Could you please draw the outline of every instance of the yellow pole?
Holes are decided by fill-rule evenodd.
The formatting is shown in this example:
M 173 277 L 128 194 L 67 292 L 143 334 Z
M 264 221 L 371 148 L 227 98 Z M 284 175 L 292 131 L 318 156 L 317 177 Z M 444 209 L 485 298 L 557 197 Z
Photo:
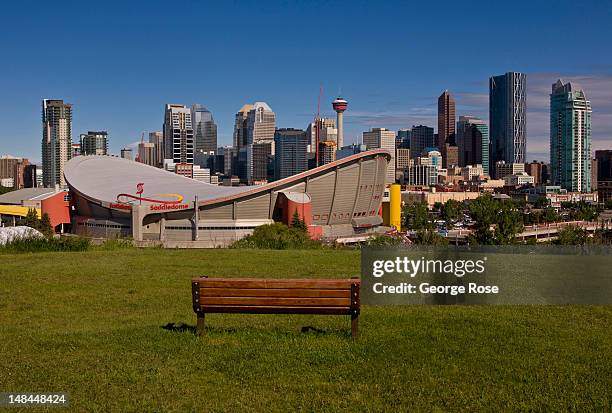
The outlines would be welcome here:
M 390 187 L 390 224 L 394 227 L 399 231 L 401 230 L 401 186 L 398 184 L 392 184 Z

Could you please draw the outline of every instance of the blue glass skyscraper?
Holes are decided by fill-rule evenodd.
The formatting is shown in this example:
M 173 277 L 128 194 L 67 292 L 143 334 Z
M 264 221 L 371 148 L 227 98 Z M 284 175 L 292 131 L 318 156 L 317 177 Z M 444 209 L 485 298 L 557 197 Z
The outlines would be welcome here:
M 575 90 L 571 83 L 564 83 L 559 79 L 552 87 L 552 92 L 550 96 L 550 142 L 551 176 L 553 183 L 559 185 L 569 191 L 582 192 L 591 192 L 591 103 L 587 100 L 583 90 Z
M 489 118 L 490 126 L 489 130 L 491 143 L 489 164 L 491 173 L 494 173 L 496 163 L 503 160 L 507 163 L 525 163 L 526 145 L 526 75 L 518 72 L 509 72 L 503 75 L 491 77 L 489 81 Z

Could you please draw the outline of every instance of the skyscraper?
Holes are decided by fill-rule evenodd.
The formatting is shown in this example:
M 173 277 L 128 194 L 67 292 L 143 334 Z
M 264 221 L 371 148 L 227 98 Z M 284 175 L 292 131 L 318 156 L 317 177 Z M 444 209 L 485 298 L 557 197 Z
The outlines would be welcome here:
M 275 146 L 276 150 L 275 159 L 275 179 L 281 179 L 306 171 L 308 168 L 307 152 L 309 140 L 304 131 L 300 129 L 286 128 L 288 129 L 277 129 L 275 133 Z
M 367 146 L 368 150 L 375 149 L 385 149 L 390 153 L 391 159 L 387 168 L 387 176 L 386 183 L 395 183 L 395 132 L 382 128 L 372 128 L 371 131 L 363 132 L 363 143 Z
M 238 150 L 243 147 L 247 145 L 248 112 L 254 107 L 250 104 L 246 104 L 236 113 L 235 120 L 234 130 L 233 137 L 233 147 Z
M 223 150 L 224 168 L 223 173 L 229 177 L 234 176 L 238 176 L 239 174 L 238 155 L 239 149 L 235 147 L 224 147 Z
M 319 165 L 325 165 L 329 163 L 334 162 L 337 158 L 337 145 L 335 141 L 327 140 L 329 141 L 323 141 L 319 142 Z
M 319 141 L 332 141 L 337 142 L 337 137 L 338 131 L 336 127 L 336 120 L 332 118 L 320 118 L 320 132 Z M 310 122 L 306 130 L 306 134 L 309 140 L 309 152 L 316 153 L 316 127 L 315 122 Z
M 434 129 L 430 127 L 422 125 L 413 126 L 411 131 L 410 138 L 410 157 L 414 159 L 421 156 L 426 148 L 430 148 L 434 146 Z
M 191 108 L 192 125 L 194 132 L 195 153 L 213 154 L 217 148 L 217 126 L 214 122 L 212 114 L 207 108 L 199 104 L 194 104 Z
M 137 160 L 138 162 L 152 166 L 157 166 L 158 162 L 156 158 L 156 149 L 155 144 L 148 142 L 140 142 L 138 145 L 138 155 Z
M 509 72 L 503 75 L 491 77 L 489 81 L 489 113 L 490 129 L 489 127 L 491 145 L 490 154 L 490 172 L 494 170 L 496 163 L 503 160 L 507 163 L 524 163 L 526 150 L 526 75 L 518 72 Z
M 164 148 L 163 131 L 155 131 L 153 132 L 149 132 L 149 143 L 155 144 L 155 156 L 156 162 L 155 166 L 159 168 L 163 168 L 164 152 Z
M 120 150 L 120 157 L 124 159 L 132 160 L 133 158 L 132 153 L 132 149 L 127 147 Z
M 27 185 L 32 180 L 26 178 L 26 171 L 30 165 L 28 159 L 13 157 L 9 155 L 0 157 L 0 180 L 5 179 L 12 180 L 14 189 L 20 189 L 24 187 L 32 187 Z
M 81 155 L 108 155 L 108 133 L 105 131 L 88 131 L 87 134 L 80 134 L 80 151 Z
M 258 184 L 267 182 L 268 176 L 268 165 L 270 161 L 272 153 L 272 143 L 270 142 L 261 141 L 256 143 L 247 145 L 246 148 L 246 164 L 247 182 L 250 184 Z
M 44 99 L 42 103 L 42 130 L 43 134 L 42 145 L 43 183 L 44 187 L 52 187 L 56 185 L 65 186 L 64 171 L 65 164 L 72 158 L 72 105 L 63 102 L 63 100 L 56 100 Z
M 612 199 L 612 150 L 597 150 L 595 153 L 595 158 L 597 161 L 597 188 L 599 200 L 601 202 L 605 202 L 608 200 Z
M 267 103 L 263 102 L 256 102 L 248 113 L 247 120 L 247 144 L 260 143 L 268 143 L 273 144 L 276 123 L 275 114 Z M 272 144 L 272 154 L 274 154 L 274 149 Z
M 489 172 L 489 135 L 488 126 L 486 122 L 478 118 L 470 116 L 460 116 L 457 126 L 456 137 L 459 150 L 459 166 L 464 166 L 480 164 L 487 175 Z
M 534 178 L 534 185 L 541 185 L 546 183 L 547 177 L 547 165 L 542 162 L 539 162 L 535 160 L 525 165 L 525 172 Z
M 582 192 L 591 192 L 591 105 L 583 90 L 576 90 L 571 83 L 564 83 L 559 79 L 552 87 L 552 92 L 550 96 L 550 142 L 551 176 L 553 184 L 559 185 L 569 191 Z
M 397 131 L 396 138 L 396 148 L 410 149 L 410 145 L 411 129 L 400 129 Z
M 446 89 L 438 98 L 438 139 L 436 143 L 438 149 L 442 155 L 443 163 L 443 167 L 445 168 L 452 165 L 457 165 L 457 161 L 454 156 L 450 156 L 450 163 L 449 160 L 449 154 L 455 155 L 455 151 L 447 149 L 451 146 L 456 146 L 455 137 L 455 102 L 453 98 Z
M 164 155 L 164 159 L 169 160 L 176 164 L 193 164 L 194 156 L 194 143 L 191 112 L 185 105 L 167 104 L 165 111 L 164 129 L 163 138 L 165 146 Z

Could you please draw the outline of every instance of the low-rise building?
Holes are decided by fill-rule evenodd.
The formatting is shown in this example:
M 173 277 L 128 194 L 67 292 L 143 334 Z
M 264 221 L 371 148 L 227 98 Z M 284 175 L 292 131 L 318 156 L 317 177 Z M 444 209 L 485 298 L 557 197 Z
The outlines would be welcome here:
M 457 191 L 441 192 L 433 190 L 428 191 L 404 191 L 401 193 L 402 201 L 407 204 L 414 203 L 426 203 L 430 209 L 437 203 L 445 203 L 450 199 L 461 202 L 478 198 L 481 194 L 478 192 L 467 192 L 469 191 L 461 192 Z
M 530 176 L 525 172 L 520 172 L 518 173 L 504 176 L 505 186 L 512 186 L 533 185 L 534 183 L 534 177 Z
M 71 223 L 70 208 L 71 196 L 68 191 L 62 190 L 56 190 L 52 188 L 25 188 L 0 195 L 0 223 L 7 225 L 17 225 L 20 219 L 26 217 L 30 209 L 34 209 L 40 219 L 45 213 L 49 216 L 52 228 L 58 233 L 62 233 L 68 231 Z
M 495 179 L 502 179 L 508 175 L 514 175 L 525 171 L 525 163 L 507 163 L 504 161 L 498 161 L 495 166 L 495 170 L 496 174 Z
M 462 168 L 461 171 L 461 176 L 463 177 L 464 181 L 472 181 L 474 177 L 483 177 L 484 175 L 484 170 L 482 165 L 480 164 L 476 164 L 478 165 L 468 165 Z
M 407 186 L 415 187 L 416 186 L 422 186 L 427 187 L 436 185 L 438 180 L 437 167 L 433 165 L 429 165 L 415 164 L 417 165 L 412 165 L 405 169 L 404 176 L 404 181 Z
M 548 200 L 548 204 L 555 208 L 560 208 L 562 203 L 567 202 L 580 202 L 582 201 L 590 203 L 597 203 L 599 199 L 597 192 L 590 193 L 570 192 L 558 185 L 543 185 L 533 188 L 529 188 L 525 190 L 528 202 L 533 203 L 537 201 L 538 199 L 543 197 Z

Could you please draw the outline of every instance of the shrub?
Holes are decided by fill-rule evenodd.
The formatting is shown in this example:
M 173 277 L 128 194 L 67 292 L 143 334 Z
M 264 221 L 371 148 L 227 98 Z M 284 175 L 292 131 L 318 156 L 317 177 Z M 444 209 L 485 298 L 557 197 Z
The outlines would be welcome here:
M 414 239 L 414 243 L 418 245 L 448 245 L 449 243 L 447 238 L 439 234 L 434 231 L 421 230 L 416 233 L 416 237 Z
M 41 238 L 17 239 L 3 246 L 0 246 L 0 252 L 9 253 L 25 253 L 48 252 L 64 252 L 87 251 L 91 246 L 90 241 L 84 238 L 72 237 L 65 237 L 63 238 Z
M 367 245 L 372 246 L 389 246 L 400 245 L 406 243 L 403 237 L 399 235 L 394 235 L 376 234 L 367 240 Z
M 103 243 L 96 248 L 107 251 L 120 250 L 125 249 L 134 248 L 133 244 L 130 240 L 124 239 L 108 239 Z
M 559 245 L 581 245 L 590 244 L 592 240 L 591 240 L 589 236 L 588 231 L 580 227 L 573 225 L 568 225 L 558 231 L 558 237 L 555 243 Z
M 289 227 L 281 223 L 273 223 L 275 224 L 263 225 L 255 228 L 253 234 L 249 235 L 244 238 L 233 243 L 230 248 L 270 249 L 275 249 L 279 250 L 286 249 L 308 249 L 321 248 L 322 244 L 310 238 L 308 232 L 302 229 L 293 227 Z
M 295 228 L 303 231 L 307 231 L 307 227 L 304 220 L 301 219 L 299 215 L 297 210 L 295 210 L 293 215 L 292 220 L 291 226 Z

